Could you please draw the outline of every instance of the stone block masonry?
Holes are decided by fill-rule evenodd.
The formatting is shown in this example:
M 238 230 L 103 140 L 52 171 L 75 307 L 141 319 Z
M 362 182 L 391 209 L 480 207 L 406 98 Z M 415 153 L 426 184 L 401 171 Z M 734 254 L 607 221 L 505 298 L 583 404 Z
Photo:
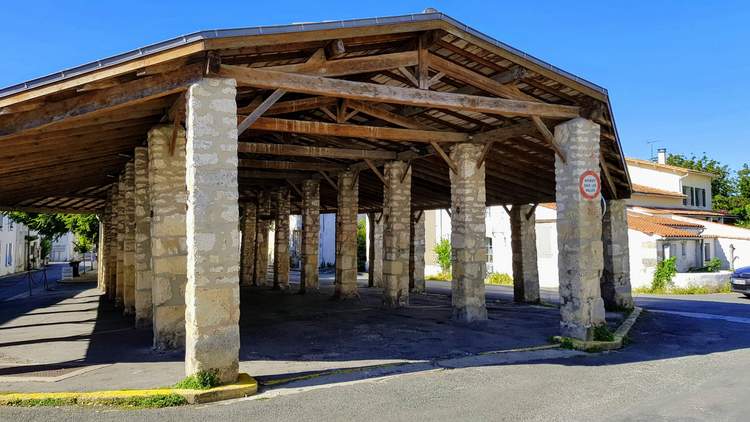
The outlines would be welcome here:
M 534 208 L 529 205 L 514 205 L 510 212 L 513 282 L 514 292 L 514 301 L 521 303 L 537 303 L 540 299 L 538 264 L 537 263 L 536 228 Z
M 119 184 L 114 182 L 108 195 L 110 212 L 108 232 L 107 259 L 107 269 L 106 274 L 107 282 L 107 299 L 115 303 L 116 299 L 117 266 L 118 234 L 117 236 L 118 224 L 118 212 Z
M 418 211 L 412 211 L 412 215 L 410 233 L 411 240 L 410 251 L 410 281 L 409 285 L 412 293 L 425 293 L 425 220 L 424 211 L 420 210 Z
M 256 217 L 257 219 L 256 244 L 255 253 L 255 269 L 254 284 L 258 286 L 270 287 L 273 283 L 267 278 L 269 231 L 270 227 L 271 201 L 270 194 L 266 191 L 261 191 L 258 196 L 257 213 Z
M 238 376 L 240 339 L 239 328 L 240 305 L 239 284 L 240 261 L 238 169 L 236 95 L 236 82 L 232 79 L 204 79 L 189 87 L 187 94 L 186 121 L 187 130 L 186 157 L 187 217 L 187 283 L 185 296 L 186 308 L 186 349 L 185 356 L 186 374 L 191 375 L 203 371 L 215 372 L 220 382 L 235 382 Z
M 372 264 L 369 270 L 372 274 L 372 286 L 380 288 L 384 287 L 383 280 L 383 212 L 379 213 L 371 213 L 372 218 L 370 220 L 372 235 Z
M 385 164 L 384 169 L 385 182 L 383 212 L 383 282 L 384 286 L 383 295 L 383 306 L 391 308 L 408 306 L 409 302 L 410 260 L 411 191 L 411 170 L 407 163 L 402 161 L 393 161 Z
M 290 261 L 289 257 L 290 223 L 290 193 L 288 188 L 283 187 L 273 191 L 273 200 L 276 217 L 275 222 L 274 251 L 274 264 L 273 289 L 278 290 L 289 290 L 289 275 Z
M 148 147 L 136 147 L 134 153 L 134 179 L 135 189 L 134 194 L 135 230 L 135 327 L 144 327 L 151 326 L 153 317 L 153 308 L 152 289 L 153 277 L 151 269 L 151 237 L 150 217 L 151 209 L 148 190 L 149 181 L 148 168 Z
M 557 216 L 559 284 L 561 307 L 561 335 L 582 340 L 592 340 L 595 327 L 605 324 L 604 306 L 600 291 L 600 282 L 603 266 L 602 231 L 602 216 L 599 169 L 600 164 L 600 126 L 580 117 L 555 126 L 555 139 L 566 158 L 566 163 L 556 154 L 555 165 Z
M 357 224 L 358 202 L 358 187 L 357 176 L 354 171 L 345 171 L 338 174 L 338 188 L 336 222 L 336 263 L 335 290 L 334 297 L 338 299 L 345 299 L 358 297 L 357 282 Z
M 185 131 L 180 128 L 176 134 L 174 146 L 171 145 L 173 124 L 154 127 L 148 132 L 149 184 L 149 196 L 151 208 L 151 253 L 153 280 L 152 286 L 154 347 L 159 350 L 174 349 L 184 347 L 185 341 L 185 286 L 187 277 L 186 212 L 187 198 L 185 172 Z
M 124 285 L 125 281 L 124 258 L 124 247 L 126 234 L 125 229 L 126 220 L 125 201 L 126 186 L 124 182 L 124 173 L 120 175 L 118 182 L 118 193 L 116 201 L 117 213 L 117 228 L 116 235 L 117 239 L 116 264 L 116 287 L 115 308 L 122 308 L 124 304 Z
M 629 258 L 629 245 L 627 215 L 627 206 L 625 200 L 608 200 L 603 220 L 602 235 L 604 255 L 604 268 L 600 284 L 602 296 L 606 309 L 632 309 L 634 305 L 631 289 Z
M 243 286 L 249 286 L 253 285 L 253 280 L 255 269 L 255 249 L 257 225 L 257 206 L 255 202 L 249 202 L 242 205 L 241 232 L 242 232 L 241 241 L 240 284 Z
M 125 165 L 126 167 L 124 181 L 125 186 L 124 199 L 124 209 L 125 221 L 124 230 L 125 234 L 123 248 L 123 312 L 126 316 L 135 314 L 135 223 L 134 164 L 132 160 Z
M 452 283 L 452 296 L 453 316 L 455 320 L 468 323 L 487 320 L 484 281 L 486 271 L 485 214 L 486 210 L 485 165 L 477 166 L 481 156 L 482 144 L 456 144 L 449 154 L 458 171 L 450 171 L 451 189 L 451 209 Z
M 319 290 L 319 269 L 318 262 L 320 231 L 320 200 L 319 196 L 320 184 L 319 180 L 310 179 L 304 181 L 302 185 L 302 234 L 301 257 L 300 292 L 303 293 L 308 290 Z

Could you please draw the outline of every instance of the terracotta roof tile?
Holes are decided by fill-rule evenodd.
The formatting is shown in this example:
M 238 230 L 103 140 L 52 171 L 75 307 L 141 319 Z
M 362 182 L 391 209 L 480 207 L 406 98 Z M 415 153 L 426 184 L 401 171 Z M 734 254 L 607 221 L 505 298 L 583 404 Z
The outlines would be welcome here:
M 675 197 L 680 198 L 685 198 L 685 195 L 679 192 L 664 190 L 643 185 L 636 184 L 632 184 L 633 189 L 633 193 L 640 194 L 654 195 Z
M 650 234 L 655 234 L 664 237 L 692 237 L 702 237 L 693 231 L 682 229 L 682 227 L 703 228 L 703 225 L 679 221 L 666 218 L 628 212 L 628 227 L 630 229 Z

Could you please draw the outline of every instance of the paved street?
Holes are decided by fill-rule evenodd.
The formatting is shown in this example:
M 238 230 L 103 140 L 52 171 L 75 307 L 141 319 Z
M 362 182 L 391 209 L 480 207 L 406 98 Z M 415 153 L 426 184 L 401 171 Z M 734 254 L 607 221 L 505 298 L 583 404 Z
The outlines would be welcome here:
M 206 420 L 425 420 L 633 421 L 684 420 L 732 421 L 745 420 L 750 412 L 750 404 L 745 398 L 750 389 L 750 379 L 744 375 L 750 365 L 750 301 L 738 295 L 704 295 L 676 297 L 638 296 L 637 303 L 647 309 L 631 333 L 632 343 L 622 351 L 601 354 L 487 365 L 480 362 L 453 370 L 434 365 L 404 373 L 365 377 L 337 375 L 266 388 L 256 397 L 201 406 L 141 411 L 97 410 L 70 408 L 0 409 L 0 420 L 119 420 L 125 415 L 130 420 L 179 421 Z M 492 286 L 488 288 L 488 300 L 508 300 L 509 288 Z M 440 292 L 448 284 L 429 283 L 431 293 Z M 555 298 L 549 291 L 549 302 Z

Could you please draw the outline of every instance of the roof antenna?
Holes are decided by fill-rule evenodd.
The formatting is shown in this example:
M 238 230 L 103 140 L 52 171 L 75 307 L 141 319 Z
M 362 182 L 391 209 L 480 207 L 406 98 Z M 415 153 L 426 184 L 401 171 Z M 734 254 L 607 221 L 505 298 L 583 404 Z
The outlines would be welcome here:
M 650 146 L 650 155 L 649 160 L 655 162 L 657 161 L 657 157 L 654 154 L 654 144 L 661 142 L 658 140 L 651 140 L 653 141 L 649 141 L 645 142 Z

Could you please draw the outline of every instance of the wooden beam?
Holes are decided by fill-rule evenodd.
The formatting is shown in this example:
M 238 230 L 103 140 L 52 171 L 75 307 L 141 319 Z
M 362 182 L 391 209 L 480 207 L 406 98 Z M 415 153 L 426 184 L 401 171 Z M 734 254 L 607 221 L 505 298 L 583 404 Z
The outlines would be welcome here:
M 275 115 L 291 113 L 302 111 L 311 110 L 334 105 L 339 101 L 336 98 L 320 96 L 321 97 L 316 97 L 287 101 L 279 102 L 273 105 L 264 115 Z
M 605 158 L 602 152 L 600 150 L 600 165 L 605 176 L 605 180 L 606 180 L 609 186 L 614 198 L 612 199 L 618 199 L 617 189 L 610 172 Z
M 222 65 L 220 76 L 235 79 L 241 85 L 267 89 L 281 89 L 313 95 L 322 95 L 368 101 L 382 102 L 436 108 L 442 108 L 460 111 L 477 112 L 494 115 L 517 116 L 537 116 L 563 119 L 577 117 L 579 113 L 579 107 L 522 101 L 430 91 L 371 83 L 359 82 L 249 68 L 236 66 Z
M 351 108 L 360 112 L 379 119 L 405 128 L 423 130 L 429 130 L 429 127 L 420 123 L 413 118 L 407 118 L 379 107 L 377 107 L 368 103 L 354 100 L 350 100 L 347 104 Z
M 175 93 L 185 89 L 191 83 L 202 77 L 202 63 L 190 65 L 172 73 L 144 78 L 109 88 L 83 94 L 69 99 L 47 104 L 39 111 L 31 111 L 8 116 L 9 119 L 0 120 L 0 137 L 31 129 L 38 128 L 67 119 L 78 118 L 109 110 L 140 103 Z
M 491 142 L 500 142 L 509 139 L 525 135 L 533 136 L 535 133 L 535 127 L 530 123 L 525 122 L 509 126 L 493 129 L 488 131 L 474 134 L 472 139 L 476 142 L 484 143 Z
M 364 160 L 364 161 L 370 169 L 381 181 L 386 188 L 388 186 L 385 179 L 383 175 L 372 162 L 371 160 L 367 159 Z
M 338 187 L 336 183 L 333 182 L 333 181 L 328 175 L 325 171 L 319 171 L 319 172 L 328 183 L 332 186 L 334 190 L 338 191 Z
M 315 171 L 338 169 L 345 169 L 345 166 L 333 163 L 313 162 L 285 161 L 257 160 L 245 159 L 239 159 L 238 168 L 259 169 L 288 170 Z
M 285 94 L 285 90 L 277 89 L 247 116 L 239 123 L 237 131 L 238 131 L 237 135 L 238 137 L 249 127 L 255 123 L 258 118 L 259 118 L 272 106 Z
M 472 139 L 468 134 L 454 132 L 432 131 L 383 127 L 306 121 L 261 117 L 250 127 L 254 130 L 288 133 L 345 137 L 380 139 L 394 141 L 427 142 L 466 142 Z
M 494 145 L 494 141 L 489 141 L 491 142 L 486 143 L 482 151 L 479 159 L 477 162 L 477 168 L 480 168 L 484 162 L 488 154 L 493 147 Z
M 418 54 L 417 77 L 418 80 L 417 85 L 419 89 L 427 90 L 430 86 L 429 70 L 430 58 L 429 48 L 432 43 L 433 38 L 431 32 L 426 32 L 419 36 L 418 45 Z
M 306 157 L 343 159 L 358 160 L 366 159 L 385 160 L 393 160 L 397 158 L 397 154 L 393 152 L 381 150 L 348 149 L 340 148 L 318 147 L 282 144 L 267 144 L 261 143 L 239 142 L 237 152 L 268 155 Z
M 560 146 L 555 139 L 554 136 L 540 117 L 536 116 L 532 116 L 532 121 L 543 138 L 546 140 L 563 162 L 566 163 L 566 158 Z
M 435 142 L 432 142 L 431 145 L 440 156 L 454 173 L 457 173 L 457 168 L 455 164 L 452 160 L 440 146 L 440 145 Z
M 385 70 L 396 69 L 400 67 L 415 66 L 418 61 L 417 51 L 407 51 L 405 52 L 394 53 L 371 56 L 359 57 L 335 60 L 326 60 L 324 55 L 321 57 L 317 55 L 304 63 L 276 66 L 264 68 L 264 70 L 310 75 L 325 76 L 331 77 L 376 72 Z

